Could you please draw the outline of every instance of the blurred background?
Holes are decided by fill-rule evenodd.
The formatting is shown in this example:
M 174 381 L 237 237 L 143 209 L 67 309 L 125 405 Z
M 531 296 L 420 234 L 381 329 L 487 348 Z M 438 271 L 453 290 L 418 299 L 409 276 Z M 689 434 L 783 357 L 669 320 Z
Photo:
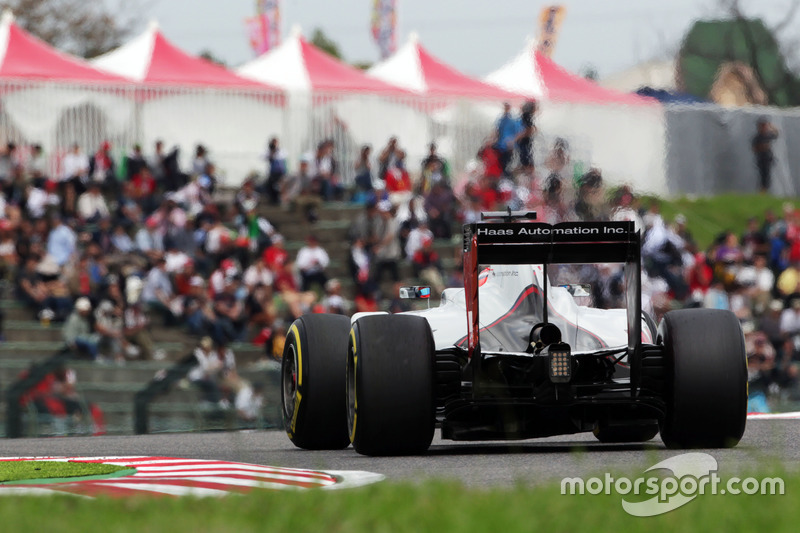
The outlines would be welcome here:
M 800 402 L 796 379 L 800 350 L 800 155 L 789 147 L 800 144 L 800 90 L 797 19 L 800 0 L 618 1 L 607 7 L 585 0 L 553 4 L 515 0 L 492 5 L 476 0 L 425 2 L 414 0 L 304 0 L 160 1 L 17 0 L 0 2 L 0 293 L 2 331 L 0 350 L 1 430 L 6 436 L 280 428 L 280 361 L 287 328 L 300 315 L 312 312 L 405 311 L 414 303 L 396 298 L 400 285 L 429 284 L 435 294 L 463 285 L 459 230 L 485 210 L 532 209 L 546 222 L 569 220 L 634 220 L 643 234 L 644 306 L 657 320 L 669 309 L 698 306 L 731 309 L 741 319 L 748 346 L 752 411 L 791 410 Z M 622 272 L 613 264 L 554 270 L 554 283 L 592 282 L 591 306 L 624 306 Z

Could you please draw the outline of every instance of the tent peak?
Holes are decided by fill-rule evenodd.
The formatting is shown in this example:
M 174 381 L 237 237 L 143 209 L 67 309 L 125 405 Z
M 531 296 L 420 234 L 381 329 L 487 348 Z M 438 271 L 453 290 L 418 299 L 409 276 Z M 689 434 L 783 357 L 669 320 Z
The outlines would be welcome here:
M 299 24 L 295 24 L 291 26 L 289 37 L 292 39 L 298 39 L 302 38 L 302 28 Z
M 160 27 L 157 19 L 153 18 L 154 19 L 150 19 L 148 23 L 147 30 L 152 33 L 157 33 L 160 29 Z
M 2 12 L 2 14 L 0 17 L 0 25 L 6 26 L 12 24 L 15 19 L 13 12 L 11 8 L 6 7 Z
M 408 38 L 408 42 L 412 44 L 413 45 L 418 45 L 420 40 L 418 31 L 411 31 L 409 34 Z

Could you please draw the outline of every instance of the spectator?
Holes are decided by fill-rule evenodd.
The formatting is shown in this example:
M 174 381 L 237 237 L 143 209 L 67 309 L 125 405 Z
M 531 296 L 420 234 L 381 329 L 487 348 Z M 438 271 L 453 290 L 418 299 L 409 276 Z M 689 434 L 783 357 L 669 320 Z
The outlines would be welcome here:
M 420 191 L 424 194 L 428 194 L 434 184 L 442 182 L 446 187 L 449 183 L 449 172 L 446 161 L 437 153 L 437 146 L 434 142 L 429 145 L 429 153 L 427 157 L 423 159 L 421 173 Z
M 271 270 L 266 265 L 263 256 L 259 256 L 252 265 L 247 268 L 244 273 L 243 280 L 246 287 L 251 291 L 258 285 L 271 286 L 274 280 L 274 276 Z
M 325 295 L 321 303 L 323 311 L 326 313 L 340 314 L 345 315 L 350 311 L 350 305 L 341 293 L 342 288 L 341 283 L 338 279 L 332 277 L 325 285 Z
M 752 140 L 752 149 L 754 153 L 759 174 L 759 183 L 761 192 L 764 193 L 769 190 L 771 183 L 771 179 L 772 167 L 774 160 L 772 149 L 772 142 L 780 136 L 776 127 L 765 117 L 761 117 L 757 122 L 757 131 Z
M 452 235 L 453 217 L 453 206 L 455 203 L 455 199 L 451 191 L 443 181 L 436 181 L 433 185 L 426 199 L 424 205 L 428 220 L 428 224 L 435 238 L 450 239 Z
M 61 165 L 62 172 L 59 181 L 59 191 L 63 201 L 63 214 L 68 215 L 74 214 L 75 210 L 75 203 L 78 196 L 84 192 L 89 173 L 89 158 L 82 152 L 79 144 L 75 142 L 72 146 L 70 151 L 62 158 Z
M 206 147 L 201 144 L 197 144 L 195 151 L 195 156 L 192 162 L 192 175 L 199 176 L 205 173 L 210 162 L 208 158 L 208 153 Z
M 92 333 L 88 317 L 91 315 L 91 304 L 88 298 L 82 297 L 76 301 L 74 310 L 69 316 L 63 327 L 62 335 L 66 345 L 71 349 L 81 354 L 86 354 L 93 360 L 97 361 L 99 357 L 98 352 L 98 339 L 97 335 Z
M 117 190 L 116 167 L 111 154 L 111 143 L 105 140 L 100 146 L 98 150 L 90 160 L 89 167 L 89 182 L 97 183 L 106 188 L 109 193 L 116 195 Z
M 301 276 L 301 291 L 309 291 L 316 284 L 323 288 L 328 278 L 325 271 L 330 262 L 328 254 L 319 244 L 319 242 L 315 235 L 311 234 L 306 238 L 306 245 L 299 250 L 297 255 L 296 264 Z
M 147 163 L 142 151 L 141 145 L 135 144 L 131 152 L 125 156 L 124 162 L 125 164 L 125 180 L 130 181 L 145 168 L 147 168 Z
M 69 227 L 63 223 L 60 216 L 54 215 L 51 219 L 51 224 L 52 228 L 47 239 L 47 253 L 56 263 L 60 267 L 67 263 L 76 251 L 77 243 L 77 237 L 74 231 Z
M 141 279 L 135 276 L 131 276 L 126 279 L 125 294 L 125 306 L 123 316 L 123 328 L 124 338 L 128 345 L 124 354 L 129 357 L 139 356 L 141 360 L 163 359 L 166 355 L 163 350 L 155 350 L 153 340 L 149 330 L 150 322 L 144 311 L 141 302 L 141 294 L 143 286 Z
M 410 177 L 405 165 L 405 159 L 406 155 L 404 151 L 398 150 L 395 160 L 394 166 L 389 169 L 384 177 L 385 183 L 385 189 L 392 203 L 396 205 L 406 203 L 410 200 L 412 187 Z
M 147 163 L 148 168 L 150 169 L 155 180 L 159 190 L 164 190 L 167 172 L 166 163 L 167 154 L 164 151 L 164 144 L 161 139 L 157 139 L 154 144 L 154 150 Z
M 272 137 L 269 142 L 267 152 L 264 157 L 267 162 L 267 166 L 266 179 L 264 185 L 264 190 L 271 205 L 278 205 L 281 200 L 281 196 L 282 182 L 287 173 L 286 154 L 279 148 L 279 141 L 277 137 Z
M 232 352 L 224 345 L 214 346 L 214 343 L 210 337 L 203 337 L 194 352 L 194 356 L 197 363 L 188 373 L 188 379 L 202 391 L 204 400 L 219 407 L 230 408 L 230 401 L 223 395 L 222 383 L 228 373 L 235 369 L 235 360 Z
M 433 248 L 433 239 L 430 237 L 423 237 L 421 244 L 421 248 L 416 251 L 411 259 L 415 277 L 419 278 L 430 284 L 437 293 L 441 294 L 445 287 L 443 280 L 442 269 L 438 254 Z
M 156 263 L 147 275 L 142 292 L 142 300 L 149 309 L 162 315 L 165 326 L 175 325 L 180 314 L 177 310 L 177 306 L 178 302 L 172 298 L 174 294 L 172 284 L 166 270 L 166 260 L 162 257 L 156 261 Z
M 374 281 L 379 284 L 382 281 L 383 273 L 387 269 L 390 274 L 391 280 L 395 282 L 399 281 L 399 275 L 398 264 L 401 257 L 401 251 L 399 239 L 399 224 L 395 216 L 395 209 L 388 200 L 384 200 L 377 206 L 381 217 L 382 223 L 377 241 L 372 250 L 374 257 Z
M 417 251 L 421 249 L 425 240 L 433 240 L 434 236 L 428 227 L 427 222 L 420 222 L 417 228 L 411 230 L 408 237 L 405 248 L 406 257 L 413 260 L 413 258 Z
M 362 145 L 359 157 L 354 166 L 355 176 L 355 189 L 353 201 L 357 203 L 365 203 L 369 194 L 374 190 L 373 183 L 372 166 L 370 158 L 372 149 L 370 145 Z
M 121 295 L 118 280 L 110 277 L 106 290 L 106 295 L 96 308 L 94 313 L 95 323 L 95 331 L 99 338 L 99 344 L 105 356 L 117 362 L 124 362 L 123 350 L 125 342 L 124 336 L 123 313 L 124 302 Z
M 370 252 L 377 243 L 380 235 L 383 224 L 383 220 L 378 210 L 376 199 L 371 199 L 366 202 L 363 211 L 359 213 L 353 221 L 348 231 L 348 236 L 351 242 L 360 240 L 366 251 Z
M 548 172 L 548 176 L 546 182 L 546 188 L 551 182 L 556 181 L 562 182 L 565 181 L 565 174 L 570 174 L 569 169 L 571 162 L 569 150 L 569 142 L 565 139 L 558 136 L 555 140 L 552 148 L 545 161 L 545 166 Z
M 379 155 L 378 161 L 379 165 L 379 171 L 378 175 L 380 180 L 385 180 L 388 172 L 396 166 L 396 159 L 398 147 L 398 142 L 396 137 L 391 137 Z
M 528 101 L 521 107 L 520 120 L 520 128 L 514 139 L 518 153 L 520 169 L 525 174 L 532 174 L 534 167 L 533 138 L 537 130 L 534 124 L 535 115 L 537 110 L 537 105 L 535 101 Z
M 503 112 L 496 124 L 496 141 L 494 147 L 498 154 L 499 163 L 504 175 L 511 175 L 510 166 L 513 157 L 514 149 L 514 145 L 522 128 L 520 121 L 511 115 L 511 104 L 507 102 L 503 104 Z
M 305 156 L 301 159 L 298 173 L 288 178 L 285 183 L 285 187 L 282 192 L 283 204 L 290 206 L 303 212 L 306 218 L 310 222 L 315 222 L 318 218 L 317 211 L 322 201 L 322 192 L 318 181 L 311 175 L 310 160 L 309 156 Z
M 213 307 L 215 315 L 213 330 L 214 342 L 226 344 L 234 341 L 239 341 L 245 331 L 246 323 L 244 300 L 247 294 L 238 291 L 241 279 L 238 275 L 225 277 L 223 290 L 214 295 Z
M 493 180 L 498 180 L 503 174 L 503 169 L 498 152 L 494 145 L 493 141 L 490 139 L 485 141 L 480 150 L 478 151 L 477 156 L 480 162 L 483 166 L 483 175 Z
M 270 246 L 265 249 L 262 255 L 265 264 L 273 274 L 283 268 L 283 266 L 289 262 L 289 255 L 284 246 L 284 237 L 278 234 L 276 234 L 272 237 Z
M 91 223 L 110 216 L 110 212 L 101 191 L 101 186 L 99 182 L 93 181 L 89 183 L 88 190 L 79 197 L 77 206 L 78 214 L 83 221 Z

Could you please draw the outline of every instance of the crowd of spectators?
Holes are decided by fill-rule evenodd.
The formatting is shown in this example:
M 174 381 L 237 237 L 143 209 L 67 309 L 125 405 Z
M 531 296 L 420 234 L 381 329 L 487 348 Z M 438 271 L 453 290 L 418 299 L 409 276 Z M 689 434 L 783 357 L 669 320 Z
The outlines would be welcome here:
M 671 308 L 697 306 L 731 309 L 742 320 L 746 333 L 753 392 L 767 394 L 791 390 L 797 378 L 796 361 L 800 359 L 800 214 L 791 209 L 750 220 L 745 234 L 725 233 L 707 250 L 698 249 L 682 215 L 665 221 L 655 201 L 644 207 L 629 187 L 606 188 L 601 170 L 573 159 L 567 139 L 544 139 L 535 126 L 536 103 L 524 103 L 516 115 L 509 104 L 464 171 L 454 170 L 432 142 L 423 161 L 411 162 L 397 137 L 376 151 L 363 145 L 352 162 L 339 162 L 333 141 L 327 139 L 293 161 L 275 137 L 268 141 L 263 175 L 250 175 L 230 201 L 220 201 L 217 173 L 208 149 L 198 144 L 187 173 L 181 171 L 177 150 L 166 152 L 160 140 L 149 155 L 139 146 L 117 161 L 108 142 L 89 157 L 75 144 L 61 159 L 58 173 L 49 176 L 39 146 L 20 155 L 12 143 L 0 155 L 0 267 L 19 295 L 45 321 L 64 322 L 64 341 L 88 357 L 99 360 L 163 358 L 148 333 L 151 321 L 184 328 L 199 337 L 209 333 L 212 344 L 224 353 L 231 342 L 250 341 L 263 345 L 267 356 L 280 358 L 288 324 L 306 312 L 350 313 L 383 309 L 406 311 L 407 303 L 396 298 L 398 284 L 414 280 L 431 286 L 436 293 L 462 284 L 459 247 L 451 245 L 454 227 L 478 220 L 481 212 L 511 208 L 537 211 L 539 220 L 554 223 L 566 220 L 632 220 L 643 233 L 643 305 L 656 319 Z M 348 263 L 351 281 L 329 276 L 330 256 L 313 231 L 323 202 L 343 199 L 363 207 L 350 223 Z M 624 306 L 622 273 L 617 267 L 600 265 L 552 271 L 560 283 L 575 275 L 594 284 L 594 306 Z M 309 221 L 305 245 L 295 253 L 288 252 L 279 229 L 262 216 L 259 207 L 268 204 L 298 211 Z M 340 177 L 341 164 L 353 165 L 355 180 L 346 186 Z M 219 391 L 203 386 L 210 401 L 220 402 Z

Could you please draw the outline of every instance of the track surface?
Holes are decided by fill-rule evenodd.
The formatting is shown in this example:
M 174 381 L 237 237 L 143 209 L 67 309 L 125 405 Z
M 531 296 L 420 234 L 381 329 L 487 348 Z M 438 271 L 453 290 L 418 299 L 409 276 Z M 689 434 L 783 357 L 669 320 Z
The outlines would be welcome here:
M 429 452 L 423 456 L 388 458 L 361 457 L 350 448 L 339 451 L 310 452 L 296 449 L 282 431 L 255 432 L 153 435 L 0 440 L 0 456 L 107 456 L 146 455 L 234 461 L 265 465 L 318 470 L 366 471 L 383 474 L 390 480 L 420 480 L 432 478 L 459 480 L 470 486 L 509 486 L 519 483 L 531 485 L 576 476 L 586 477 L 607 472 L 638 474 L 657 462 L 682 452 L 665 449 L 659 438 L 642 445 L 602 445 L 589 434 L 504 443 L 456 443 L 436 438 Z M 792 470 L 800 463 L 800 420 L 749 420 L 744 438 L 736 448 L 728 450 L 707 450 L 719 463 L 719 475 L 726 476 L 744 471 L 751 472 L 761 465 L 779 463 Z

